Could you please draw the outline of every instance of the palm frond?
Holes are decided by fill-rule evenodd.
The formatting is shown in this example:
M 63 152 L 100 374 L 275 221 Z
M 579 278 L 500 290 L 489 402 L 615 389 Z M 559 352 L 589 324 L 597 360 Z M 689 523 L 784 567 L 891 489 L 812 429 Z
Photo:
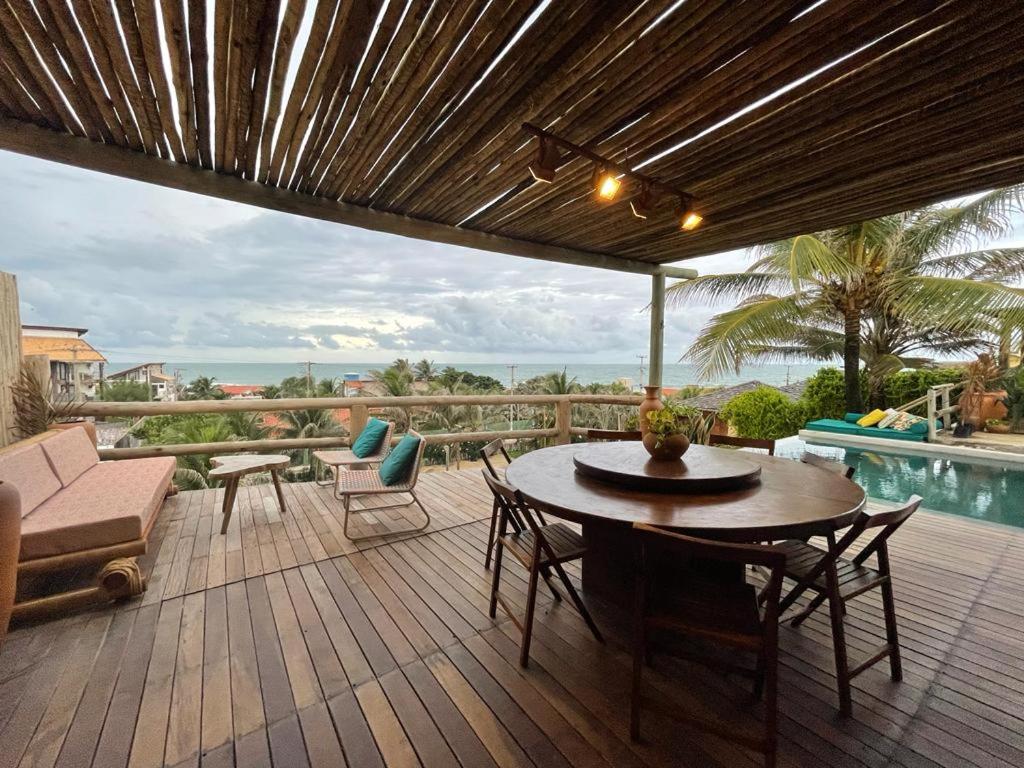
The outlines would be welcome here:
M 743 272 L 714 275 L 709 275 L 674 283 L 666 289 L 666 303 L 673 307 L 682 305 L 689 300 L 713 304 L 728 299 L 744 300 L 753 296 L 760 296 L 787 287 L 787 279 L 776 274 L 757 272 Z
M 988 281 L 940 277 L 918 276 L 906 280 L 905 290 L 899 295 L 890 298 L 894 309 L 913 323 L 925 326 L 932 324 L 954 332 L 968 332 L 990 326 L 994 316 L 1012 325 L 1024 325 L 1024 290 Z
M 1024 211 L 1024 185 L 1018 185 L 992 191 L 964 204 L 952 207 L 928 208 L 916 213 L 906 235 L 906 242 L 920 254 L 942 254 L 954 250 L 966 250 L 976 248 L 982 241 L 1003 236 L 1013 230 L 1012 215 Z
M 1015 281 L 1024 278 L 1024 248 L 1001 248 L 952 254 L 928 259 L 921 264 L 921 269 L 925 274 L 948 277 L 965 277 L 973 279 L 1006 282 Z

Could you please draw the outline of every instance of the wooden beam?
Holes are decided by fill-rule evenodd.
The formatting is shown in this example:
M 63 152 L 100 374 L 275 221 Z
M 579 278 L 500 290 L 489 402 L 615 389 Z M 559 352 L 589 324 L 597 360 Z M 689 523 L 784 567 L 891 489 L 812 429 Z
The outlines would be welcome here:
M 20 315 L 16 280 L 14 275 L 0 272 L 0 448 L 15 441 L 14 403 L 11 388 L 20 373 L 22 355 Z
M 66 135 L 8 118 L 0 118 L 0 149 L 139 181 L 326 221 L 423 240 L 552 262 L 641 274 L 663 274 L 683 278 L 696 276 L 696 271 L 625 259 L 605 254 L 580 251 L 494 235 L 310 196 L 156 158 L 128 150 Z

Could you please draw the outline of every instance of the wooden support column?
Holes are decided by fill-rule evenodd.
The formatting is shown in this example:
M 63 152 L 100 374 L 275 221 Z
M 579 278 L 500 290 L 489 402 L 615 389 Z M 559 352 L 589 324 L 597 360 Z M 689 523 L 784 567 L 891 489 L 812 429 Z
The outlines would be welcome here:
M 366 426 L 368 419 L 368 407 L 361 405 L 355 405 L 350 408 L 350 423 L 349 427 L 350 437 L 350 442 L 354 442 Z
M 572 411 L 572 403 L 568 396 L 566 396 L 556 403 L 556 414 L 555 427 L 557 431 L 556 440 L 556 444 L 561 445 L 567 444 L 571 442 Z
M 651 386 L 661 386 L 663 370 L 664 332 L 664 319 L 666 278 L 664 274 L 654 274 L 652 280 L 651 317 L 649 348 L 650 361 L 649 378 L 647 384 Z
M 13 274 L 0 272 L 0 448 L 15 441 L 13 398 L 11 388 L 19 374 L 22 355 L 20 315 L 16 280 Z

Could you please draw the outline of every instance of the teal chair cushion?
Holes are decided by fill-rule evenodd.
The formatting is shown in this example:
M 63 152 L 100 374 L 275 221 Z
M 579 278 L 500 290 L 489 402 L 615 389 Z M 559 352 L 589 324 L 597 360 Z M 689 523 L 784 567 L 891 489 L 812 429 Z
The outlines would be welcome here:
M 362 458 L 373 455 L 378 452 L 382 441 L 387 431 L 387 423 L 375 418 L 370 418 L 361 433 L 352 446 L 352 451 L 357 457 Z
M 413 469 L 413 465 L 416 460 L 419 445 L 422 438 L 407 434 L 399 442 L 391 451 L 380 467 L 379 474 L 381 480 L 385 486 L 391 486 L 405 481 L 410 475 Z

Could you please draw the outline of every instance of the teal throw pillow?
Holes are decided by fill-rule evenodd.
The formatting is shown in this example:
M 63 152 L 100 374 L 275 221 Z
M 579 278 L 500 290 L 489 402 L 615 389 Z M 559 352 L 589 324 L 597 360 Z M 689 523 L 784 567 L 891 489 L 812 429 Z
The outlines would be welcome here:
M 361 433 L 352 446 L 352 451 L 357 457 L 362 458 L 375 454 L 379 449 L 387 431 L 387 423 L 375 418 L 370 418 Z
M 379 472 L 381 480 L 385 486 L 391 486 L 407 480 L 413 469 L 413 465 L 416 460 L 418 448 L 422 439 L 407 433 L 392 450 L 381 465 Z

